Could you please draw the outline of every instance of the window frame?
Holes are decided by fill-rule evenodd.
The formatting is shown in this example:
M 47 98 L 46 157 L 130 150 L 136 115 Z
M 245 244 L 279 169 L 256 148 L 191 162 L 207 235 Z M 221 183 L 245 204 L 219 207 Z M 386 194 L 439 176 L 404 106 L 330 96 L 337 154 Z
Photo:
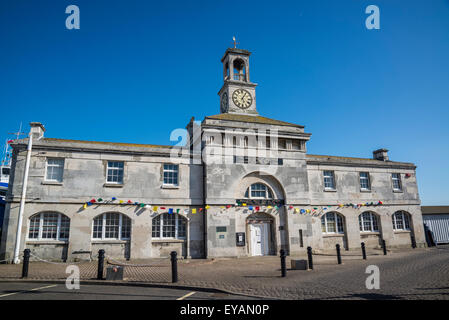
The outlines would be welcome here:
M 162 178 L 163 186 L 179 186 L 179 164 L 167 163 L 163 163 L 162 170 Z M 176 183 L 166 183 L 165 179 L 165 175 L 166 171 L 168 173 L 176 173 Z M 166 166 L 172 166 L 177 169 L 176 170 L 172 169 L 166 169 Z M 166 177 L 168 178 L 166 179 L 172 180 L 175 178 Z
M 246 189 L 244 197 L 248 199 L 265 199 L 269 200 L 274 199 L 273 192 L 269 186 L 265 184 L 260 182 L 257 182 L 252 184 Z M 255 190 L 253 191 L 258 192 L 265 191 L 266 196 L 264 197 L 258 197 L 252 196 L 252 191 L 253 193 L 252 187 L 256 185 L 260 185 L 264 187 L 266 189 L 264 190 Z M 248 197 L 247 195 L 248 193 Z
M 359 172 L 359 181 L 360 191 L 371 191 L 371 184 L 370 173 L 368 172 Z M 362 185 L 362 174 L 366 174 L 367 175 L 364 179 L 366 180 L 367 184 L 367 188 L 364 188 Z
M 187 240 L 187 219 L 183 216 L 177 213 L 172 213 L 164 212 L 152 218 L 151 223 L 152 221 L 152 229 L 151 233 L 152 239 L 157 240 Z M 164 237 L 164 225 L 164 220 L 170 216 L 174 216 L 175 223 L 174 227 L 175 237 Z M 184 232 L 184 236 L 179 236 L 180 226 L 183 224 L 179 222 L 182 221 L 185 229 Z M 155 223 L 153 222 L 158 218 L 158 226 L 159 230 L 154 230 Z M 159 233 L 159 236 L 154 236 L 154 232 Z
M 124 174 L 125 162 L 123 161 L 107 160 L 106 167 L 106 184 L 124 185 Z M 109 169 L 113 170 L 117 170 L 121 171 L 121 181 L 109 181 Z M 122 165 L 122 167 L 110 167 L 110 163 L 121 163 Z M 115 176 L 113 175 L 112 175 L 110 176 Z
M 45 211 L 36 214 L 32 216 L 28 219 L 28 228 L 26 238 L 27 241 L 52 242 L 50 241 L 59 242 L 68 242 L 70 237 L 70 218 L 63 214 L 58 212 L 52 211 Z M 42 237 L 44 226 L 44 218 L 45 214 L 57 214 L 56 237 L 54 238 L 44 238 Z M 39 220 L 37 228 L 37 238 L 30 237 L 30 233 L 32 225 L 32 220 L 38 217 Z M 61 238 L 61 231 L 62 227 L 68 228 L 67 238 Z M 67 224 L 64 226 L 62 221 L 63 217 L 67 220 L 63 222 Z
M 403 188 L 401 174 L 399 173 L 391 173 L 391 178 L 393 191 L 396 192 L 402 192 Z M 399 185 L 399 188 L 396 188 L 395 185 L 395 181 L 397 181 Z M 397 175 L 397 178 L 395 178 L 395 175 Z
M 345 232 L 344 217 L 340 214 L 337 212 L 332 211 L 334 212 L 328 212 L 321 217 L 321 221 L 322 233 L 326 235 L 339 234 L 345 234 Z M 335 227 L 335 231 L 329 231 L 328 224 L 328 217 L 326 217 L 330 214 L 334 215 Z M 325 231 L 323 231 L 323 217 L 324 219 L 324 227 Z M 341 232 L 340 229 L 340 225 L 341 227 Z
M 336 189 L 336 185 L 335 172 L 332 170 L 324 170 L 322 171 L 323 177 L 323 182 L 324 190 L 327 191 L 335 191 Z M 332 187 L 326 187 L 326 178 L 328 178 L 331 177 L 332 179 Z M 326 175 L 326 172 L 330 172 L 331 174 L 330 176 Z
M 45 172 L 45 176 L 44 181 L 47 182 L 62 183 L 64 174 L 65 160 L 64 158 L 52 157 L 47 157 L 46 159 Z M 56 179 L 49 179 L 48 176 L 49 171 L 49 167 L 54 168 L 61 168 L 61 173 L 60 180 Z M 57 166 L 53 164 L 49 165 L 49 160 L 57 160 L 62 161 L 62 166 Z M 53 174 L 53 169 L 52 172 Z
M 393 231 L 410 231 L 412 230 L 410 222 L 411 221 L 411 217 L 409 213 L 403 210 L 398 210 L 400 211 L 396 211 L 392 216 Z M 396 216 L 397 215 L 398 215 L 400 214 L 402 221 L 401 220 L 402 226 L 402 228 L 398 228 L 398 220 Z
M 378 215 L 370 211 L 365 211 L 360 214 L 358 218 L 359 220 L 359 227 L 360 233 L 380 233 L 380 227 Z M 365 221 L 364 214 L 369 214 L 370 216 L 370 221 L 369 219 L 370 224 L 370 228 L 369 230 L 365 230 L 365 222 L 369 221 Z M 374 227 L 376 226 L 377 228 Z
M 125 215 L 121 213 L 117 212 L 106 212 L 99 215 L 98 215 L 92 219 L 91 238 L 92 241 L 128 241 L 131 239 L 132 231 L 132 219 Z M 112 238 L 106 237 L 106 218 L 107 214 L 117 214 L 119 217 L 118 234 L 119 238 Z M 95 237 L 94 236 L 95 220 L 100 217 L 101 217 L 101 238 Z M 129 237 L 124 237 L 122 236 L 123 228 L 123 217 L 127 218 L 129 222 Z

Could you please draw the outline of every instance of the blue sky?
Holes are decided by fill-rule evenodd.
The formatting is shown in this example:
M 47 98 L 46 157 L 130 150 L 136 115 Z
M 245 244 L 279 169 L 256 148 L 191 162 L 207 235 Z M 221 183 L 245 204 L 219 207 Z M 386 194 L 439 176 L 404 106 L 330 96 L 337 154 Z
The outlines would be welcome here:
M 222 84 L 221 57 L 236 35 L 240 48 L 251 50 L 251 80 L 259 84 L 257 91 L 258 111 L 264 116 L 305 125 L 312 136 L 308 146 L 308 153 L 361 157 L 371 157 L 373 149 L 388 147 L 391 160 L 412 162 L 416 164 L 420 195 L 424 205 L 449 205 L 449 110 L 449 1 L 440 0 L 422 1 L 375 0 L 305 1 L 110 1 L 62 1 L 3 0 L 0 4 L 0 106 L 2 114 L 1 143 L 24 122 L 26 132 L 30 121 L 41 121 L 47 128 L 46 137 L 88 140 L 161 144 L 173 144 L 169 139 L 172 130 L 185 127 L 192 116 L 201 121 L 205 116 L 219 113 L 219 100 L 217 93 Z M 72 4 L 79 6 L 81 15 L 81 30 L 65 29 L 65 8 Z M 365 26 L 365 7 L 375 3 L 380 9 L 380 30 L 367 30 Z

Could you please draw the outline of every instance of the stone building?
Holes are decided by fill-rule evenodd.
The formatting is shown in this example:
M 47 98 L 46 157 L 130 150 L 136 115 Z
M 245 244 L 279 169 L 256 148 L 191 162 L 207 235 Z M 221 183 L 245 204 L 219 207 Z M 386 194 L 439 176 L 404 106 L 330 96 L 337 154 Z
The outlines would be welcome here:
M 173 249 L 186 258 L 251 256 L 256 255 L 275 255 L 283 248 L 290 254 L 304 253 L 308 245 L 315 250 L 333 250 L 338 242 L 345 249 L 359 248 L 362 241 L 369 247 L 379 247 L 383 238 L 390 247 L 410 246 L 413 240 L 420 246 L 425 246 L 425 240 L 414 164 L 390 161 L 386 149 L 375 150 L 372 159 L 307 154 L 307 144 L 311 137 L 303 126 L 260 116 L 256 107 L 256 84 L 250 81 L 249 51 L 233 48 L 227 49 L 223 57 L 223 85 L 219 93 L 221 114 L 206 117 L 202 122 L 191 119 L 185 129 L 186 143 L 181 147 L 56 139 L 44 137 L 44 125 L 31 122 L 32 145 L 25 202 L 20 233 L 20 251 L 29 247 L 38 257 L 64 260 L 85 259 L 104 248 L 108 256 L 118 258 L 141 258 L 166 257 Z M 0 259 L 11 259 L 17 242 L 16 236 L 29 137 L 12 143 L 13 157 L 0 252 Z

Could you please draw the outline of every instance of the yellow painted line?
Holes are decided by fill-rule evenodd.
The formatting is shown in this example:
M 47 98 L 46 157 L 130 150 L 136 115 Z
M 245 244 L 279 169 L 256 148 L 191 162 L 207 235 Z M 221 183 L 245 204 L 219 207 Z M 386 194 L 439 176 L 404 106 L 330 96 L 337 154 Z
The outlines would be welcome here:
M 191 292 L 175 300 L 183 300 L 188 297 L 196 293 L 197 292 L 192 291 L 194 292 Z
M 2 295 L 0 295 L 0 298 L 13 295 L 16 294 L 28 292 L 35 291 L 39 290 L 53 287 L 57 286 L 56 283 L 55 285 L 51 285 L 37 288 L 32 288 L 34 289 L 20 291 L 6 294 Z

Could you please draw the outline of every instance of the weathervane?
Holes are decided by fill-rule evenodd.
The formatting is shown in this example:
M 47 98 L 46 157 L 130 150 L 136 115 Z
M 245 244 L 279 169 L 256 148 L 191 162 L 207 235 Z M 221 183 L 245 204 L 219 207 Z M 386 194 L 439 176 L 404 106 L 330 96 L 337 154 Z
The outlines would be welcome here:
M 236 40 L 235 36 L 233 36 L 234 48 L 236 48 L 236 45 L 240 43 L 236 42 Z

